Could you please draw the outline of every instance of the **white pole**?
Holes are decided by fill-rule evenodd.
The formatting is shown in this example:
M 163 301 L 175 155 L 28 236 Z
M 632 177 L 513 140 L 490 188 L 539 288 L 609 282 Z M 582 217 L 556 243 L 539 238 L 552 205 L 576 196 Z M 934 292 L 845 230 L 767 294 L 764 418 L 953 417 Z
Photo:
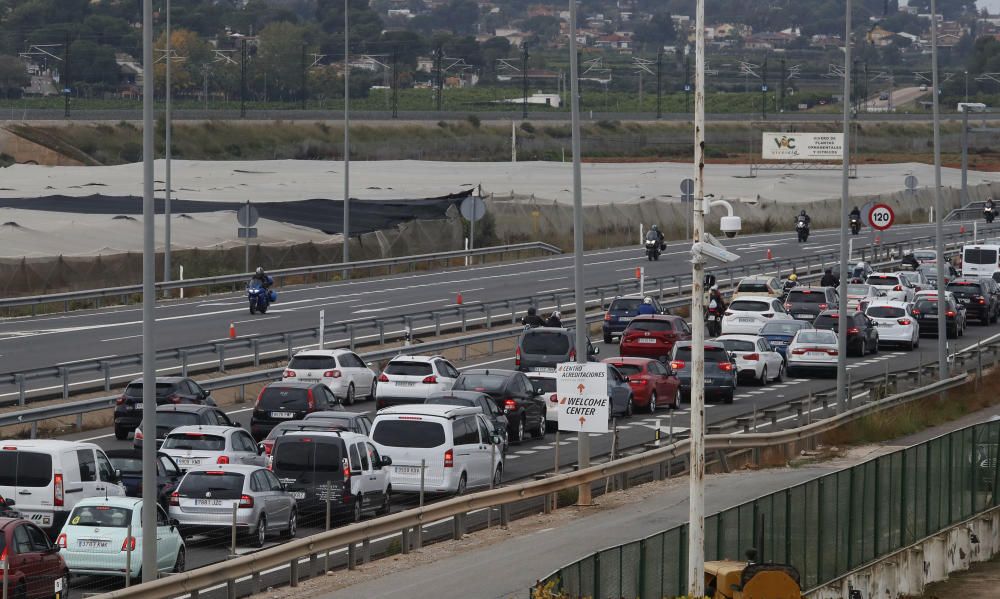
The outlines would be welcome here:
M 179 280 L 182 281 L 184 280 L 184 269 L 183 265 L 179 265 Z M 180 288 L 180 299 L 184 299 L 184 287 Z
M 841 184 L 840 221 L 839 241 L 840 247 L 840 266 L 841 278 L 838 293 L 846 302 L 847 290 L 846 264 L 847 260 L 848 238 L 846 227 L 847 219 L 847 205 L 850 199 L 849 190 L 850 148 L 851 94 L 852 45 L 851 41 L 852 25 L 852 0 L 846 0 L 844 53 L 843 114 L 842 130 L 843 136 Z M 838 323 L 837 404 L 839 413 L 847 409 L 848 395 L 848 385 L 846 359 L 847 347 L 847 318 L 839 318 Z
M 688 594 L 695 599 L 704 596 L 704 493 L 705 457 L 704 420 L 705 416 L 704 377 L 704 262 L 700 259 L 694 259 L 692 267 L 692 281 L 691 290 L 692 354 L 690 436 L 691 450 L 689 484 L 688 577 Z M 705 0 L 696 0 L 696 56 L 694 126 L 694 154 L 693 243 L 701 242 L 704 235 L 704 154 L 705 132 Z
M 978 242 L 978 221 L 974 219 L 973 223 L 974 227 L 973 244 L 977 244 Z
M 325 309 L 319 311 L 319 323 L 318 346 L 319 349 L 324 349 L 325 318 Z
M 469 238 L 465 236 L 464 241 L 464 246 L 466 251 L 470 250 L 469 249 Z M 464 263 L 465 261 L 465 266 L 469 266 L 469 257 L 468 254 L 465 258 Z
M 645 296 L 644 289 L 644 267 L 639 267 L 639 272 L 640 292 L 640 296 Z
M 172 133 L 172 114 L 171 110 L 172 80 L 171 11 L 171 0 L 166 0 L 165 4 L 166 18 L 166 29 L 165 100 L 165 194 L 164 213 L 165 219 L 164 242 L 164 273 L 163 280 L 168 283 L 172 277 L 171 254 L 171 199 L 172 191 L 171 187 Z M 164 295 L 169 297 L 170 291 L 164 289 Z
M 349 77 L 350 73 L 349 54 L 349 0 L 344 0 L 344 19 L 345 33 L 344 48 L 345 54 L 344 77 L 344 137 L 343 141 L 344 147 L 344 177 L 343 212 L 343 263 L 349 263 L 349 239 L 350 225 L 349 221 L 350 211 L 349 206 L 350 196 L 350 100 Z M 349 271 L 345 269 L 343 273 L 343 279 L 347 278 Z
M 640 223 L 640 245 L 643 245 L 645 240 L 644 233 L 644 223 Z
M 512 132 L 511 139 L 512 163 L 517 163 L 517 141 L 516 128 L 516 124 L 512 119 Z
M 937 264 L 937 281 L 944 282 L 944 253 L 943 220 L 945 215 L 941 190 L 941 155 L 940 132 L 938 58 L 938 34 L 936 0 L 931 0 L 932 74 L 933 102 L 933 127 L 935 219 L 936 248 L 938 257 Z M 945 294 L 938 294 L 937 308 L 938 312 L 937 332 L 938 368 L 940 381 L 946 379 L 949 372 L 946 327 Z

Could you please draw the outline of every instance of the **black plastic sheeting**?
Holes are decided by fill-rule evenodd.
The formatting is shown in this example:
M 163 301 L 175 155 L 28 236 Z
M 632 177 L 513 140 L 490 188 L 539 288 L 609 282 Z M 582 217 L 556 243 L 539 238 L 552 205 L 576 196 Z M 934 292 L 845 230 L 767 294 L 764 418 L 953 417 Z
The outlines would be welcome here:
M 458 204 L 473 193 L 469 190 L 433 198 L 386 200 L 352 200 L 350 207 L 350 233 L 354 235 L 392 228 L 403 222 L 420 219 L 443 219 L 449 207 Z M 88 196 L 69 196 L 57 195 L 34 198 L 0 198 L 0 207 L 51 212 L 83 214 L 142 215 L 142 198 L 137 196 L 111 196 L 95 194 Z M 293 201 L 271 202 L 253 202 L 252 206 L 258 211 L 261 218 L 320 230 L 328 234 L 343 233 L 343 200 L 323 199 L 309 199 Z M 176 215 L 238 210 L 246 203 L 171 199 L 171 214 Z M 156 214 L 163 214 L 165 200 L 159 198 L 154 201 Z M 234 215 L 234 227 L 238 225 Z

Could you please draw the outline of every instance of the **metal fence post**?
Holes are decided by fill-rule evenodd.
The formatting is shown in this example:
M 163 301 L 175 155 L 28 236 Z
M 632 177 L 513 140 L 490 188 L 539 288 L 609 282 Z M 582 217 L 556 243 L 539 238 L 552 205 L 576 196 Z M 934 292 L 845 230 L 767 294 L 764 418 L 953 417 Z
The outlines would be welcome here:
M 356 546 L 353 542 L 348 544 L 347 549 L 347 564 L 348 570 L 356 570 Z
M 379 338 L 379 344 L 384 346 L 385 342 L 385 329 L 383 320 L 378 320 L 377 323 Z
M 60 377 L 62 381 L 62 393 L 63 399 L 69 399 L 69 375 L 67 367 L 60 367 L 59 369 Z
M 26 402 L 26 383 L 24 374 L 15 374 L 15 379 L 17 383 L 18 389 L 18 403 L 20 406 L 24 406 Z
M 259 367 L 260 363 L 260 358 L 259 339 L 254 338 L 250 340 L 253 353 L 253 363 L 254 367 Z
M 106 361 L 102 361 L 100 366 L 104 376 L 104 392 L 110 392 L 111 388 L 110 363 Z
M 225 346 L 222 344 L 216 344 L 215 349 L 219 357 L 219 373 L 225 373 Z
M 290 570 L 290 587 L 297 587 L 299 580 L 299 558 L 295 557 L 289 564 Z
M 424 490 L 425 482 L 426 460 L 422 458 L 420 469 L 420 481 L 419 500 L 418 507 L 422 509 L 424 505 Z M 415 547 L 418 549 L 422 548 L 422 522 L 415 527 Z
M 347 327 L 349 338 L 349 347 L 353 352 L 355 349 L 355 333 L 353 325 L 347 325 Z
M 238 502 L 234 502 L 232 512 L 231 538 L 230 559 L 237 557 L 236 549 L 237 541 L 237 524 Z
M 433 312 L 435 331 L 435 336 L 440 336 L 440 315 L 437 311 Z
M 286 342 L 287 350 L 287 357 L 290 361 L 293 356 L 293 340 L 290 334 L 285 334 L 284 337 Z
M 184 378 L 188 376 L 188 352 L 185 350 L 180 350 L 179 354 L 181 362 L 181 374 Z

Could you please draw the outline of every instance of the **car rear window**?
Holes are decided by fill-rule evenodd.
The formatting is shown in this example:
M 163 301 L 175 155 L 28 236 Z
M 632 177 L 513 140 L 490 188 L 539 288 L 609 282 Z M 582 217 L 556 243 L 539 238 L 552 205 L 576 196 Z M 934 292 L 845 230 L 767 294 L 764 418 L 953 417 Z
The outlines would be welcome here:
M 225 438 L 221 436 L 194 432 L 188 432 L 184 433 L 172 433 L 167 435 L 162 446 L 165 449 L 191 450 L 210 451 L 222 451 L 225 447 Z
M 779 322 L 772 322 L 764 325 L 759 333 L 762 335 L 793 335 L 803 327 L 799 323 Z
M 641 374 L 643 370 L 641 366 L 636 365 L 632 364 L 614 364 L 616 367 L 623 375 L 628 376 L 637 375 Z M 553 385 L 553 392 L 554 390 L 555 385 Z
M 835 328 L 838 326 L 839 318 L 828 315 L 820 315 L 815 319 L 814 324 L 814 328 Z
M 727 361 L 730 359 L 726 349 L 718 347 L 705 347 L 705 357 L 706 361 Z M 677 348 L 676 359 L 687 361 L 691 359 L 691 350 L 690 346 Z
M 292 369 L 313 370 L 325 370 L 338 368 L 335 358 L 331 356 L 305 355 L 307 356 L 294 356 L 290 362 L 288 368 Z
M 444 444 L 446 440 L 444 428 L 439 421 L 413 420 L 418 417 L 402 417 L 403 419 L 384 419 L 375 423 L 372 435 L 373 441 L 387 447 L 428 448 L 438 447 Z
M 670 321 L 656 320 L 633 320 L 626 329 L 632 331 L 638 330 L 639 331 L 664 332 L 669 332 L 673 331 L 672 323 Z
M 752 341 L 733 339 L 721 339 L 716 341 L 723 344 L 727 351 L 740 352 L 751 352 L 757 350 L 755 345 Z
M 876 306 L 868 308 L 867 313 L 868 316 L 874 318 L 898 318 L 906 315 L 906 310 L 900 307 L 888 306 Z
M 132 509 L 103 505 L 95 506 L 77 506 L 69 516 L 68 524 L 73 526 L 125 528 L 131 523 L 132 515 Z
M 528 377 L 531 383 L 533 389 L 541 389 L 547 393 L 555 393 L 557 383 L 555 378 L 543 377 L 533 377 L 529 375 Z
M 642 301 L 640 298 L 624 298 L 614 300 L 609 307 L 609 311 L 637 311 Z
M 820 304 L 827 303 L 827 301 L 825 293 L 819 291 L 805 290 L 792 290 L 788 296 L 787 301 L 790 302 L 810 304 Z
M 977 283 L 967 282 L 951 282 L 946 286 L 946 290 L 956 293 L 963 294 L 971 294 L 978 295 L 982 294 L 981 286 Z
M 521 349 L 523 353 L 530 354 L 562 355 L 569 353 L 570 345 L 569 337 L 565 334 L 556 332 L 535 331 L 526 333 L 521 340 Z
M 848 295 L 853 295 L 864 296 L 868 294 L 869 290 L 869 285 L 860 285 L 850 284 L 847 288 Z
M 257 408 L 261 410 L 274 410 L 283 409 L 297 411 L 303 411 L 308 409 L 308 402 L 309 390 L 302 388 L 293 388 L 277 386 L 269 386 L 263 390 L 257 404 Z
M 770 306 L 767 302 L 759 301 L 736 300 L 731 303 L 729 307 L 731 311 L 760 312 L 765 312 L 769 310 Z
M 915 310 L 924 314 L 937 314 L 937 302 L 936 298 L 932 300 L 919 300 L 915 306 Z M 949 308 L 946 302 L 946 310 Z
M 332 440 L 307 437 L 286 437 L 278 439 L 273 450 L 274 460 L 274 469 L 283 472 L 297 472 L 314 471 L 338 474 L 342 472 L 344 455 L 342 445 Z
M 142 399 L 143 383 L 129 383 L 123 395 L 135 399 Z M 158 382 L 156 385 L 156 397 L 164 397 L 170 395 L 175 390 L 175 383 L 170 383 Z
M 178 494 L 183 497 L 222 499 L 240 499 L 243 493 L 244 481 L 244 474 L 227 472 L 212 473 L 199 471 L 187 473 L 183 479 L 178 489 Z
M 869 276 L 865 283 L 870 285 L 883 286 L 894 286 L 900 284 L 899 278 L 895 276 L 880 275 L 878 276 Z
M 459 390 L 472 390 L 490 393 L 495 393 L 501 391 L 505 385 L 507 377 L 502 375 L 468 374 L 463 373 L 456 382 L 454 389 Z
M 433 374 L 432 364 L 428 362 L 406 361 L 391 361 L 386 366 L 384 370 L 385 374 L 408 376 L 414 376 L 425 377 Z
M 50 454 L 27 451 L 0 451 L 0 486 L 41 487 L 47 487 L 52 479 L 52 462 Z
M 968 248 L 964 250 L 963 262 L 971 264 L 997 264 L 997 250 L 989 249 Z
M 467 407 L 477 407 L 480 405 L 472 400 L 463 398 L 453 397 L 430 397 L 425 400 L 425 404 L 436 405 L 449 405 Z
M 124 473 L 142 473 L 142 461 L 141 456 L 133 457 L 115 457 L 109 456 L 109 460 L 114 468 Z
M 169 430 L 182 426 L 195 425 L 200 424 L 198 414 L 189 412 L 165 411 L 166 412 L 157 411 L 156 417 L 157 419 L 157 428 L 161 430 L 165 428 Z
M 737 292 L 753 292 L 768 293 L 771 291 L 765 282 L 741 282 L 737 288 Z
M 835 335 L 831 332 L 821 331 L 803 331 L 798 334 L 796 338 L 797 343 L 833 344 L 836 344 L 837 340 Z

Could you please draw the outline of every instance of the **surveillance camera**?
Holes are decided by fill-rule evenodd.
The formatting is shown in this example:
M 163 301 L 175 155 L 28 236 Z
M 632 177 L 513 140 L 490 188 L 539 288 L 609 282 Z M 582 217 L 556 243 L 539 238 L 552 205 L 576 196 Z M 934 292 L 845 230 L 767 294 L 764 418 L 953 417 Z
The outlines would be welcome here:
M 720 230 L 729 238 L 735 238 L 741 229 L 741 218 L 737 216 L 726 216 L 721 218 L 720 223 Z
M 734 262 L 740 259 L 740 256 L 720 247 L 708 242 L 699 242 L 692 245 L 691 252 L 695 260 L 703 259 L 705 256 L 721 262 Z

